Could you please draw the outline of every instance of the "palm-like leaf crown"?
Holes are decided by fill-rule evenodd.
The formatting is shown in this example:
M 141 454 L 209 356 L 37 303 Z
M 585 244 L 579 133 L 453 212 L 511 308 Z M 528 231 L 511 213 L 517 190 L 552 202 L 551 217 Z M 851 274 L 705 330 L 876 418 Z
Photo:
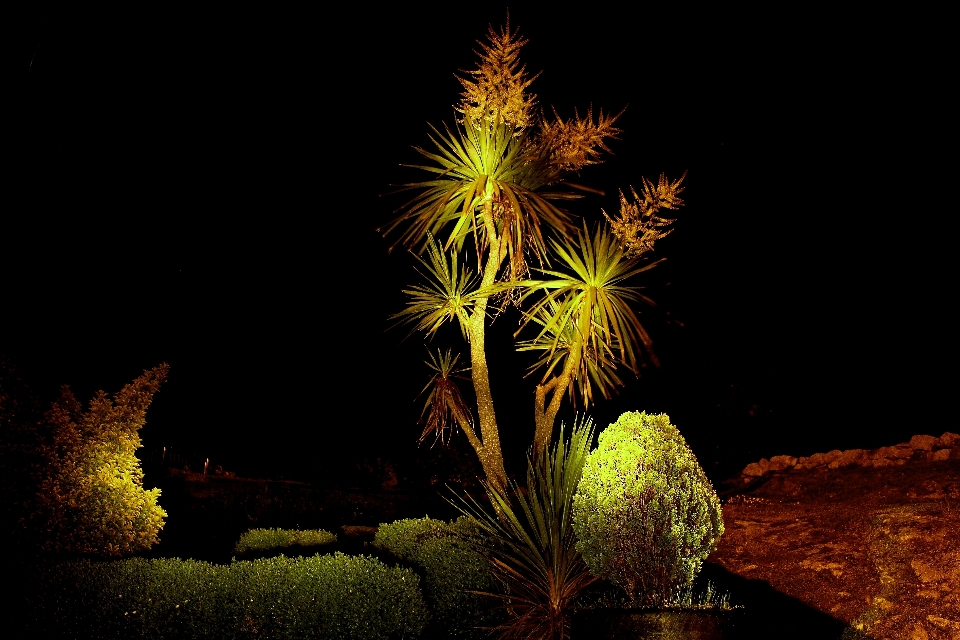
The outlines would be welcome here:
M 469 340 L 468 322 L 478 300 L 503 293 L 517 284 L 497 284 L 487 287 L 479 287 L 479 279 L 467 266 L 461 266 L 456 251 L 449 251 L 449 261 L 447 255 L 432 236 L 428 235 L 427 253 L 429 261 L 413 253 L 413 257 L 421 264 L 416 269 L 424 283 L 402 290 L 409 298 L 406 308 L 390 317 L 397 324 L 407 323 L 415 325 L 411 332 L 420 331 L 431 337 L 446 323 L 456 321 L 464 339 Z
M 544 226 L 566 235 L 574 230 L 571 216 L 556 203 L 582 196 L 576 190 L 551 188 L 582 168 L 599 162 L 601 152 L 610 151 L 605 142 L 620 133 L 614 124 L 618 116 L 600 115 L 594 124 L 592 108 L 584 119 L 576 115 L 566 122 L 554 113 L 554 120 L 548 120 L 542 113 L 534 117 L 535 96 L 526 92 L 532 80 L 518 61 L 519 50 L 526 42 L 508 27 L 499 32 L 489 29 L 489 44 L 481 43 L 479 68 L 460 80 L 465 89 L 458 110 L 463 116 L 456 128 L 432 129 L 433 150 L 414 147 L 429 163 L 411 166 L 433 174 L 433 178 L 401 185 L 400 190 L 417 191 L 416 195 L 398 210 L 400 215 L 382 230 L 387 235 L 399 229 L 398 243 L 423 251 L 429 234 L 440 236 L 445 233 L 444 247 L 462 250 L 465 240 L 472 235 L 479 255 L 490 246 L 490 233 L 495 234 L 500 254 L 492 257 L 498 265 L 506 260 L 508 281 L 524 276 L 527 254 L 533 253 L 541 262 L 547 260 Z
M 524 296 L 540 292 L 547 294 L 527 312 L 525 325 L 532 322 L 541 328 L 536 337 L 518 343 L 518 350 L 545 352 L 531 369 L 544 369 L 543 381 L 570 366 L 575 385 L 570 386 L 571 397 L 577 389 L 588 407 L 593 401 L 593 384 L 607 399 L 621 383 L 614 370 L 621 363 L 636 374 L 645 352 L 654 363 L 656 358 L 651 349 L 652 342 L 633 307 L 633 303 L 655 304 L 636 287 L 624 283 L 629 278 L 654 267 L 659 261 L 644 264 L 637 258 L 628 256 L 625 250 L 608 231 L 599 226 L 591 237 L 585 228 L 579 233 L 576 244 L 566 240 L 553 241 L 554 253 L 571 273 L 544 269 L 538 270 L 549 278 L 530 286 Z
M 605 397 L 610 397 L 612 390 L 622 386 L 623 382 L 616 372 L 617 364 L 607 350 L 598 350 L 588 345 L 584 346 L 575 323 L 559 324 L 555 320 L 561 312 L 560 304 L 554 299 L 539 308 L 528 320 L 540 326 L 544 333 L 536 338 L 518 342 L 518 351 L 538 351 L 543 352 L 535 363 L 529 367 L 528 376 L 538 370 L 543 370 L 541 384 L 552 375 L 557 375 L 569 360 L 576 363 L 572 372 L 574 384 L 569 385 L 568 391 L 572 404 L 576 407 L 578 393 L 587 408 L 594 403 L 594 387 Z
M 429 336 L 435 333 L 445 322 L 457 320 L 462 334 L 466 338 L 470 312 L 476 299 L 476 286 L 479 279 L 466 267 L 460 267 L 456 252 L 451 252 L 449 263 L 442 250 L 429 234 L 427 247 L 429 262 L 414 253 L 414 258 L 419 261 L 421 267 L 416 269 L 425 284 L 415 285 L 403 291 L 410 299 L 405 310 L 392 315 L 390 319 L 399 322 L 415 323 L 414 330 L 423 332 Z

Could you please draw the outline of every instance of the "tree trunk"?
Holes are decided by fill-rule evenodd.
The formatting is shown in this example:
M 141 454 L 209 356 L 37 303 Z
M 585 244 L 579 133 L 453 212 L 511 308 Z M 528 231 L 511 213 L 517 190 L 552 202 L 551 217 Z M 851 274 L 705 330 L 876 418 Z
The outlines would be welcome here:
M 507 482 L 498 429 L 490 385 L 488 368 L 485 351 L 485 335 L 487 299 L 479 299 L 470 317 L 469 328 L 472 378 L 477 399 L 481 447 L 474 446 L 490 485 L 505 495 Z M 489 244 L 480 287 L 492 286 L 495 282 L 497 273 L 504 257 L 501 253 L 501 245 L 493 220 L 491 203 L 489 199 L 484 203 L 482 214 L 486 229 Z
M 545 384 L 538 385 L 535 392 L 535 421 L 536 427 L 533 447 L 535 456 L 547 450 L 552 440 L 552 433 L 556 416 L 559 410 L 562 399 L 573 379 L 572 373 L 575 364 L 572 358 L 568 358 L 564 368 L 560 375 L 552 379 Z M 546 396 L 551 390 L 550 403 L 546 404 Z

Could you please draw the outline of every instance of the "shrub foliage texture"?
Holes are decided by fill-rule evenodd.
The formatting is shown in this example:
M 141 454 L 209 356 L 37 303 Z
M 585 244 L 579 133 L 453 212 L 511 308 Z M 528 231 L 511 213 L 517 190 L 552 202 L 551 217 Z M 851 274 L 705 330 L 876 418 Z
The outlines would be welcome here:
M 60 397 L 45 414 L 45 426 L 49 429 L 50 439 L 44 447 L 39 490 L 30 510 L 30 529 L 41 550 L 61 553 L 114 557 L 128 555 L 149 548 L 158 541 L 158 535 L 167 514 L 157 503 L 160 489 L 145 490 L 142 485 L 143 473 L 134 452 L 142 446 L 138 431 L 145 424 L 145 415 L 154 395 L 167 375 L 169 366 L 164 364 L 145 372 L 115 395 L 112 401 L 101 390 L 91 401 L 85 412 L 67 386 L 63 387 Z
M 243 533 L 235 546 L 235 553 L 240 554 L 288 550 L 292 548 L 322 547 L 335 543 L 337 539 L 336 535 L 324 530 L 302 530 L 274 529 L 253 529 Z
M 365 640 L 420 637 L 428 616 L 419 588 L 419 577 L 410 569 L 392 568 L 368 556 L 350 556 L 338 554 L 297 558 L 278 557 L 251 561 L 238 561 L 226 566 L 193 560 L 137 558 L 103 562 L 80 560 L 52 564 L 42 569 L 36 579 L 37 589 L 30 599 L 31 637 L 108 639 L 161 638 L 225 640 L 252 638 L 287 640 Z
M 450 523 L 428 518 L 408 519 L 380 525 L 373 544 L 375 548 L 389 552 L 400 560 L 408 563 L 423 576 L 422 587 L 425 599 L 433 615 L 429 629 L 432 635 L 439 638 L 479 638 L 487 636 L 478 628 L 496 622 L 492 612 L 475 592 L 491 590 L 495 585 L 483 557 L 474 552 L 467 542 L 479 534 L 476 524 L 468 518 L 462 517 Z
M 691 585 L 706 557 L 715 549 L 724 529 L 718 496 L 683 437 L 665 414 L 649 415 L 644 412 L 627 412 L 600 434 L 598 447 L 588 457 L 573 503 L 574 527 L 578 538 L 577 547 L 594 575 L 610 580 L 623 589 L 636 605 L 662 606 L 675 600 L 683 589 Z

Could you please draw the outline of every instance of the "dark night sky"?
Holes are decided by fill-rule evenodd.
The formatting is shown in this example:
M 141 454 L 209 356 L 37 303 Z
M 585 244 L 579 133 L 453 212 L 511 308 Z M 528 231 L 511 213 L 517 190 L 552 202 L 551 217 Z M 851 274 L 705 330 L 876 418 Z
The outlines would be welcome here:
M 406 11 L 360 6 L 331 13 L 213 13 L 37 14 L 22 32 L 12 183 L 14 196 L 0 222 L 4 291 L 0 313 L 0 347 L 46 400 L 65 382 L 86 400 L 100 387 L 114 393 L 146 368 L 168 361 L 172 375 L 156 398 L 142 434 L 148 447 L 175 446 L 243 465 L 304 468 L 332 459 L 415 452 L 420 389 L 428 378 L 422 339 L 385 329 L 387 316 L 402 307 L 401 287 L 415 282 L 407 256 L 391 253 L 375 230 L 401 202 L 388 185 L 418 176 L 397 166 L 418 159 L 410 145 L 427 145 L 428 123 L 451 123 L 460 88 L 453 73 L 475 67 L 474 42 L 503 23 L 505 9 Z M 608 193 L 576 204 L 589 217 L 617 209 L 616 189 L 688 170 L 686 201 L 672 235 L 657 247 L 669 259 L 643 282 L 665 312 L 646 315 L 662 364 L 590 412 L 603 427 L 626 409 L 669 413 L 709 469 L 733 469 L 762 456 L 892 444 L 915 434 L 958 430 L 948 407 L 954 377 L 931 369 L 928 359 L 952 361 L 946 258 L 935 224 L 924 232 L 916 183 L 927 168 L 921 158 L 904 168 L 901 152 L 928 124 L 909 125 L 915 114 L 889 92 L 917 80 L 884 34 L 854 35 L 842 24 L 801 29 L 792 15 L 753 16 L 755 29 L 735 15 L 644 14 L 643 19 L 515 8 L 510 20 L 529 41 L 523 53 L 540 104 L 568 117 L 575 109 L 626 110 L 606 164 L 584 170 L 581 180 Z M 503 346 L 492 356 L 501 427 L 513 458 L 529 443 L 532 385 L 518 375 L 526 361 Z M 509 335 L 509 317 L 494 327 L 495 337 Z

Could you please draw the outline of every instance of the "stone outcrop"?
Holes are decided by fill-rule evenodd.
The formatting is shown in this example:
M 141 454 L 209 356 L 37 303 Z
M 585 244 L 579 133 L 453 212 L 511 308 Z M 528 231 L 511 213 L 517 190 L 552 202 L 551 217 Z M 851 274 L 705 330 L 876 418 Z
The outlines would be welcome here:
M 731 479 L 730 484 L 746 485 L 769 473 L 809 470 L 828 470 L 851 466 L 874 468 L 903 465 L 910 461 L 937 462 L 960 458 L 960 435 L 950 432 L 946 432 L 938 438 L 930 435 L 915 435 L 908 442 L 871 450 L 862 449 L 836 450 L 825 453 L 818 453 L 805 457 L 797 457 L 786 455 L 780 455 L 748 464 L 738 477 Z
M 873 451 L 819 455 L 820 466 L 810 471 L 767 471 L 764 478 L 738 488 L 722 506 L 725 529 L 717 548 L 707 561 L 756 584 L 764 584 L 850 626 L 844 638 L 911 640 L 960 640 L 960 509 L 960 458 L 937 462 L 917 462 L 946 449 L 952 453 L 957 442 L 948 436 L 947 440 L 936 439 L 910 440 L 919 447 L 885 447 L 876 458 Z M 861 460 L 832 471 L 829 465 L 847 460 Z M 730 601 L 750 607 L 734 589 Z M 892 460 L 892 466 L 873 468 L 875 460 Z

